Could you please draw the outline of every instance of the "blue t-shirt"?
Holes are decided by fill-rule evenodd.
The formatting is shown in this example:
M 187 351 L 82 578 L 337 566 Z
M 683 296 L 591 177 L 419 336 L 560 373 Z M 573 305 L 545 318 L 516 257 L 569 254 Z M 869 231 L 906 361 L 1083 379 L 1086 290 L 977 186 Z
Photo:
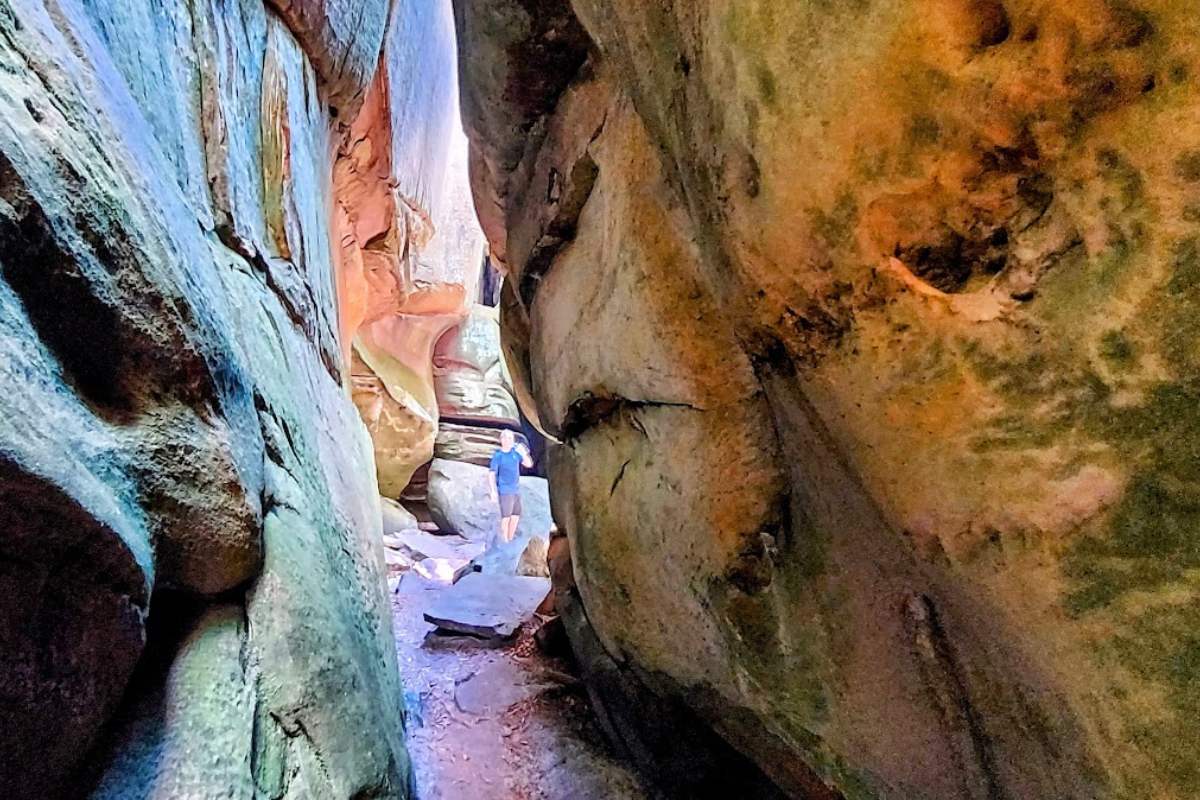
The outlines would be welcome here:
M 515 447 L 509 451 L 497 450 L 493 455 L 490 462 L 490 470 L 497 474 L 497 483 L 498 493 L 504 495 L 514 495 L 519 494 L 520 465 L 523 458 L 520 452 Z

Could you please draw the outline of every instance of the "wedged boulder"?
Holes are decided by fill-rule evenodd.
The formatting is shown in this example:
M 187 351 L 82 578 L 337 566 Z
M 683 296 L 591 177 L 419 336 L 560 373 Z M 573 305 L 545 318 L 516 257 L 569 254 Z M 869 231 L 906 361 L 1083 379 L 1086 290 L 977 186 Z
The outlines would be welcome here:
M 421 402 L 396 379 L 390 383 L 381 378 L 361 356 L 361 347 L 353 353 L 351 378 L 352 398 L 371 437 L 374 448 L 379 493 L 386 497 L 398 497 L 404 490 L 416 470 L 433 456 L 436 420 L 429 416 Z M 419 389 L 421 382 L 417 377 L 407 387 Z M 391 364 L 391 358 L 381 356 L 384 364 Z M 409 334 L 419 326 L 409 325 Z
M 511 388 L 511 382 L 500 351 L 500 334 L 497 309 L 476 304 L 465 319 L 439 339 L 433 354 L 433 375 L 440 417 L 461 423 L 474 421 L 516 427 L 520 424 L 519 414 Z
M 425 620 L 444 630 L 485 638 L 509 638 L 528 620 L 549 589 L 549 581 L 541 578 L 488 575 L 470 571 L 452 586 L 437 594 L 424 613 Z
M 498 504 L 489 498 L 488 468 L 466 463 L 435 458 L 430 467 L 427 500 L 430 513 L 442 530 L 459 534 L 473 541 L 490 542 L 498 533 L 500 517 Z M 533 536 L 548 537 L 553 524 L 550 509 L 547 481 L 539 478 L 522 477 L 520 491 L 522 510 L 517 533 Z
M 30 406 L 10 406 L 14 393 L 4 391 L 0 404 L 5 409 L 0 425 L 5 441 L 0 461 L 0 671 L 5 677 L 0 690 L 0 785 L 9 797 L 55 797 L 118 704 L 142 651 L 154 577 L 148 531 L 136 520 L 136 513 L 82 464 L 59 459 L 60 474 L 52 478 L 37 474 L 24 458 L 49 461 L 59 435 L 73 436 L 70 426 L 41 441 L 26 458 L 10 452 L 17 414 L 27 414 Z M 52 392 L 44 396 L 42 410 L 69 405 L 64 386 L 62 393 Z M 8 349 L 14 340 L 0 336 L 0 349 Z M 12 308 L 0 303 L 0 320 Z M 61 424 L 69 417 L 54 415 Z
M 442 418 L 439 422 L 433 452 L 434 457 L 439 459 L 464 462 L 486 467 L 490 464 L 491 455 L 500 447 L 500 436 L 503 429 L 462 424 Z M 513 431 L 515 441 L 529 448 L 530 442 L 523 433 Z

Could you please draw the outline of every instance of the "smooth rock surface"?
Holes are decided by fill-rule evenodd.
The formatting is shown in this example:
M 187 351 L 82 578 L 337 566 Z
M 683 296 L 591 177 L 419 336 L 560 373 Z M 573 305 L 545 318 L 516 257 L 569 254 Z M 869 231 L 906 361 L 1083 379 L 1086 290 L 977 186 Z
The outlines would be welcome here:
M 493 575 L 471 572 L 436 597 L 424 612 L 424 619 L 446 631 L 462 633 L 483 638 L 507 638 L 513 635 L 522 624 L 529 619 L 550 588 L 549 580 L 540 578 Z
M 474 464 L 439 459 L 435 459 L 430 466 L 427 500 L 430 513 L 441 530 L 459 534 L 473 541 L 489 543 L 498 533 L 500 517 L 498 504 L 490 500 L 488 486 L 488 469 Z M 543 479 L 522 476 L 520 491 L 522 510 L 516 533 L 547 537 L 553 524 L 550 514 L 547 482 Z

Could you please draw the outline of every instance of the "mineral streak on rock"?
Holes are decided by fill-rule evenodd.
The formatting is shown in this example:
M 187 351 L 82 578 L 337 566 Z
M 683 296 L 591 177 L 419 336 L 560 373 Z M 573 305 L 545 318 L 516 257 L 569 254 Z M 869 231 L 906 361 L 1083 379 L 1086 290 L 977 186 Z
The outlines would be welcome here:
M 381 494 L 397 498 L 417 469 L 432 458 L 438 412 L 431 366 L 436 341 L 466 316 L 474 298 L 485 243 L 471 209 L 465 146 L 457 122 L 453 27 L 449 6 L 442 3 L 400 3 L 395 8 L 375 78 L 341 148 L 334 170 L 335 224 L 340 240 L 338 271 L 341 335 L 355 388 L 355 400 L 373 437 Z
M 567 443 L 550 458 L 555 519 L 571 538 L 580 605 L 570 627 L 577 650 L 594 656 L 590 686 L 601 710 L 641 690 L 687 709 L 790 795 L 860 798 L 1184 798 L 1200 786 L 1196 568 L 1198 319 L 1200 233 L 1197 18 L 1172 0 L 885 0 L 833 3 L 456 0 L 466 126 L 472 141 L 473 189 L 491 248 L 507 269 L 500 322 L 516 395 L 529 418 Z M 655 741 L 644 732 L 612 726 L 628 743 Z
M 433 320 L 423 356 L 426 372 L 437 335 L 462 316 L 470 283 L 420 259 L 444 207 L 439 198 L 454 119 L 451 12 L 438 4 L 376 0 L 13 1 L 0 4 L 0 595 L 0 795 L 11 798 L 96 797 L 407 797 L 409 774 L 380 538 L 381 519 L 369 437 L 349 397 L 351 344 L 364 325 L 404 313 Z M 436 414 L 431 375 L 424 376 L 424 407 Z

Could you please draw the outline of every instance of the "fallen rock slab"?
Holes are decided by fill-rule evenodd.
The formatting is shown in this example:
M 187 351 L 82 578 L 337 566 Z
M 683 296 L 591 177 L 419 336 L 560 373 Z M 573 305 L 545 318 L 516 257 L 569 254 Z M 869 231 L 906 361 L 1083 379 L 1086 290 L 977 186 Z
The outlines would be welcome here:
M 401 551 L 385 548 L 384 551 L 385 563 L 389 568 L 393 567 L 403 569 L 410 569 L 413 565 L 415 561 Z
M 389 538 L 398 550 L 410 554 L 414 560 L 419 561 L 429 558 L 436 559 L 464 560 L 468 561 L 480 555 L 484 549 L 482 544 L 470 542 L 462 537 L 455 535 L 440 536 L 415 530 L 401 532 Z
M 550 582 L 543 578 L 508 576 L 470 572 L 436 597 L 423 616 L 427 621 L 445 630 L 487 638 L 509 638 L 530 617 L 549 590 Z
M 470 562 L 462 558 L 426 558 L 417 563 L 413 569 L 424 578 L 445 584 L 451 584 L 456 582 L 470 570 Z

